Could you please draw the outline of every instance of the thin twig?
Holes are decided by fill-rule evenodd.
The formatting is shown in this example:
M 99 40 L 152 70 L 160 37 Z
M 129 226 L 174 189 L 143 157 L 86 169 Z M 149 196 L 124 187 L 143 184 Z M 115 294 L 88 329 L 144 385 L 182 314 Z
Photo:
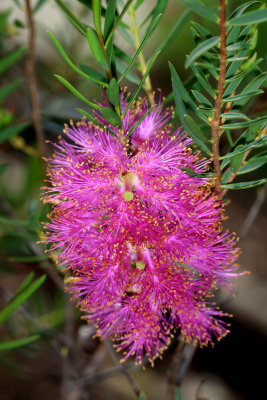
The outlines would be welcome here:
M 27 19 L 29 28 L 28 45 L 29 56 L 27 62 L 26 66 L 26 70 L 29 86 L 30 95 L 32 108 L 32 118 L 34 127 L 37 137 L 38 148 L 41 156 L 46 156 L 46 148 L 42 126 L 41 121 L 41 117 L 37 85 L 35 71 L 35 31 L 34 22 L 31 9 L 30 0 L 25 0 L 26 10 Z
M 132 32 L 133 32 L 136 51 L 140 46 L 141 42 L 140 41 L 139 33 L 139 29 L 136 22 L 136 11 L 133 6 L 132 3 L 129 9 L 129 13 L 131 20 L 132 27 L 131 28 Z M 151 80 L 149 75 L 148 75 L 145 80 L 145 89 L 150 105 L 154 105 L 154 101 L 153 90 Z M 147 70 L 147 67 L 144 56 L 142 52 L 140 52 L 138 57 L 139 59 L 140 66 L 140 70 L 143 76 L 144 76 Z
M 117 354 L 112 345 L 109 341 L 104 341 L 105 345 L 110 355 L 113 360 L 118 366 L 120 368 L 120 372 L 125 376 L 129 383 L 133 391 L 137 397 L 139 397 L 141 393 L 141 391 L 123 364 L 120 364 L 120 360 Z
M 189 366 L 195 353 L 197 346 L 191 343 L 187 344 L 183 340 L 179 339 L 179 343 L 175 350 L 170 366 L 167 372 L 168 392 L 167 391 L 168 400 L 174 400 L 174 387 L 180 385 Z
M 225 0 L 220 0 L 220 35 L 221 39 L 220 46 L 220 68 L 218 82 L 217 90 L 217 94 L 215 102 L 215 110 L 213 118 L 211 122 L 212 145 L 213 157 L 213 161 L 215 173 L 215 187 L 214 189 L 217 194 L 220 195 L 221 189 L 221 179 L 220 156 L 219 151 L 220 129 L 220 117 L 221 113 L 223 92 L 225 80 L 226 68 L 226 4 Z
M 98 373 L 94 373 L 93 375 L 85 377 L 79 378 L 76 382 L 79 386 L 84 387 L 92 385 L 106 379 L 114 376 L 119 375 L 123 372 L 122 371 L 121 365 L 119 365 L 109 368 L 108 368 Z M 124 364 L 124 369 L 126 372 L 138 369 L 140 369 L 140 366 L 133 363 L 125 365 Z

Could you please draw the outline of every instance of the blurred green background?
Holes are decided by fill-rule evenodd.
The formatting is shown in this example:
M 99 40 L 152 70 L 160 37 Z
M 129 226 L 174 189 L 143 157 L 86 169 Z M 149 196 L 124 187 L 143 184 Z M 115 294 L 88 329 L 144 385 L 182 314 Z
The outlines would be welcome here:
M 63 289 L 64 275 L 54 267 L 53 263 L 44 252 L 47 246 L 40 242 L 41 222 L 45 220 L 48 209 L 40 201 L 45 171 L 45 166 L 38 152 L 36 133 L 32 121 L 32 109 L 26 71 L 28 39 L 28 29 L 24 1 L 0 0 L 0 89 L 10 85 L 14 90 L 0 100 L 0 308 L 4 307 L 32 272 L 29 288 L 36 282 L 40 282 L 40 287 L 20 305 L 0 327 L 1 343 L 38 335 L 38 339 L 24 346 L 0 351 L 0 400 L 67 399 L 135 399 L 127 383 L 114 362 L 114 355 L 109 347 L 92 338 L 93 330 L 84 323 Z M 231 230 L 241 232 L 241 246 L 243 250 L 240 261 L 243 270 L 250 270 L 253 274 L 239 279 L 239 287 L 234 289 L 238 299 L 223 293 L 219 293 L 219 302 L 225 310 L 235 314 L 232 324 L 232 333 L 213 349 L 198 350 L 182 386 L 184 400 L 256 399 L 264 392 L 265 374 L 261 362 L 267 355 L 267 301 L 266 230 L 267 222 L 265 197 L 267 188 L 258 188 L 244 192 L 229 193 L 230 204 L 225 211 L 229 218 L 226 224 Z M 32 1 L 32 7 L 37 7 L 34 17 L 36 32 L 36 75 L 44 135 L 46 140 L 55 141 L 62 131 L 63 124 L 71 119 L 78 120 L 81 115 L 73 109 L 82 105 L 52 74 L 60 74 L 89 98 L 101 99 L 101 93 L 96 85 L 87 83 L 71 70 L 60 56 L 47 34 L 47 29 L 53 33 L 76 64 L 95 66 L 86 42 L 72 26 L 52 0 L 40 1 Z M 153 89 L 160 88 L 165 96 L 171 92 L 171 83 L 168 61 L 172 62 L 184 81 L 188 75 L 183 62 L 194 46 L 189 21 L 182 31 L 160 57 L 151 74 Z M 134 370 L 132 363 L 133 375 L 151 400 L 165 399 L 166 389 L 166 373 L 174 348 L 174 344 L 167 352 L 163 361 L 157 361 L 154 369 Z M 170 0 L 162 21 L 144 51 L 146 58 L 150 56 L 184 9 L 176 0 Z M 261 65 L 262 69 L 267 69 L 267 24 L 260 24 L 257 52 L 264 60 Z M 75 0 L 66 2 L 85 24 L 92 21 L 91 15 L 81 2 Z M 252 105 L 254 112 L 267 110 L 266 90 Z M 105 369 L 114 370 L 114 377 L 103 380 L 99 374 Z M 204 22 L 209 30 L 215 27 L 193 14 L 194 21 Z M 230 0 L 229 9 L 245 2 L 238 0 Z M 15 52 L 16 56 L 4 66 L 1 62 Z M 149 10 L 155 2 L 146 0 L 144 6 Z M 40 280 L 43 274 L 48 274 L 44 284 Z M 53 147 L 47 143 L 47 151 L 50 155 Z M 267 170 L 263 168 L 260 173 L 264 178 Z M 205 2 L 215 7 L 215 0 Z M 126 42 L 121 46 L 129 52 Z M 129 83 L 129 90 L 134 87 Z M 255 216 L 252 220 L 253 209 Z

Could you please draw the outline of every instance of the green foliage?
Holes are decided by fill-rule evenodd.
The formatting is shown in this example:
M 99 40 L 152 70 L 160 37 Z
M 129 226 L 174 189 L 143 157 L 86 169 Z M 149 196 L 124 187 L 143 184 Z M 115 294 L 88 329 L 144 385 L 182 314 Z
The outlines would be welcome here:
M 4 308 L 0 312 L 0 324 L 4 323 L 16 309 L 32 295 L 44 282 L 46 278 L 46 275 L 44 275 L 33 283 L 31 284 L 33 278 L 33 274 L 30 274 L 23 283 L 19 289 L 16 294 Z
M 236 184 L 232 183 L 227 186 L 227 182 L 231 177 L 231 173 L 241 175 L 249 172 L 250 168 L 243 168 L 246 164 L 246 160 L 251 150 L 256 151 L 266 145 L 266 135 L 263 135 L 267 119 L 266 115 L 247 116 L 248 105 L 252 102 L 254 97 L 262 93 L 261 88 L 266 81 L 267 73 L 262 71 L 259 67 L 261 60 L 257 60 L 257 54 L 255 50 L 258 35 L 257 24 L 266 20 L 266 8 L 259 2 L 251 2 L 241 5 L 227 18 L 226 27 L 226 72 L 223 84 L 221 106 L 219 111 L 220 129 L 220 137 L 226 133 L 230 147 L 227 153 L 221 156 L 224 189 L 252 187 L 264 183 L 264 179 L 242 184 Z M 180 120 L 196 144 L 205 154 L 212 155 L 207 138 L 204 132 L 211 129 L 211 124 L 215 117 L 216 101 L 218 90 L 218 82 L 221 70 L 221 37 L 214 35 L 203 26 L 198 23 L 192 23 L 192 31 L 196 46 L 188 56 L 185 63 L 186 68 L 191 67 L 193 74 L 191 80 L 191 90 L 188 92 L 172 65 L 170 65 L 172 78 L 174 97 L 176 104 L 176 111 Z M 188 7 L 201 16 L 210 20 L 217 24 L 217 32 L 220 33 L 220 20 L 217 13 L 200 1 L 180 0 L 182 4 Z M 232 136 L 235 131 L 241 131 L 240 138 L 243 132 L 255 132 L 254 138 L 249 142 L 239 142 L 237 146 L 233 141 Z M 264 158 L 250 164 L 254 171 L 264 164 Z M 251 6 L 255 9 L 250 11 Z M 230 170 L 228 168 L 230 162 Z

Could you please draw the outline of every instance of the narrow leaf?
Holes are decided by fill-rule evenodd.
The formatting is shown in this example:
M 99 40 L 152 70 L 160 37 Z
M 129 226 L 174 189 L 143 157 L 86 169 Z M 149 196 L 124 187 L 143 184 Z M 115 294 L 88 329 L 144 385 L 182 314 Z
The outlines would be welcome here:
M 111 81 L 107 90 L 108 99 L 112 105 L 116 106 L 120 104 L 120 92 L 119 88 L 118 83 L 114 77 Z
M 233 189 L 237 190 L 242 189 L 246 189 L 254 187 L 259 186 L 267 182 L 267 178 L 263 179 L 261 179 L 248 182 L 242 182 L 226 184 L 221 185 L 222 188 L 227 189 Z
M 183 99 L 190 107 L 194 112 L 196 110 L 196 106 L 193 101 L 189 95 L 187 91 L 184 87 L 182 82 L 177 73 L 174 67 L 170 62 L 169 64 L 172 76 L 179 91 Z
M 196 99 L 200 104 L 201 105 L 213 108 L 213 106 L 207 98 L 201 93 L 196 90 L 191 90 L 192 93 Z
M 248 117 L 244 114 L 238 112 L 230 111 L 229 112 L 221 114 L 221 118 L 230 119 L 248 119 Z
M 2 143 L 8 140 L 9 140 L 15 135 L 25 130 L 25 128 L 29 126 L 29 124 L 27 123 L 22 123 L 20 124 L 14 125 L 9 127 L 2 130 L 0 130 L 0 143 Z
M 118 82 L 120 84 L 124 78 L 131 69 L 135 63 L 136 60 L 138 56 L 142 50 L 146 42 L 152 33 L 159 22 L 161 15 L 161 13 L 149 26 L 141 43 L 141 44 L 135 54 L 130 63 L 120 78 Z
M 19 86 L 22 84 L 23 80 L 21 79 L 17 79 L 12 82 L 8 84 L 0 89 L 0 103 L 11 93 Z
M 80 93 L 66 80 L 62 77 L 58 75 L 54 74 L 55 77 L 65 86 L 78 98 L 82 101 L 87 104 L 93 108 L 100 110 L 101 110 L 101 107 L 95 103 L 94 103 L 87 99 Z
M 96 33 L 92 28 L 88 27 L 87 32 L 87 37 L 90 48 L 95 59 L 100 65 L 104 66 L 104 68 L 108 69 L 108 64 L 98 38 Z
M 213 37 L 201 43 L 196 47 L 194 49 L 189 55 L 187 58 L 185 65 L 186 69 L 187 68 L 199 57 L 210 49 L 216 46 L 220 41 L 221 40 L 220 37 Z
M 150 71 L 159 55 L 161 51 L 158 51 L 153 57 L 149 64 L 145 73 L 142 79 L 141 80 L 139 85 L 134 95 L 131 99 L 123 113 L 123 117 L 125 115 L 130 108 L 133 103 L 137 97 L 142 88 L 147 77 Z
M 46 275 L 44 275 L 36 281 L 30 286 L 28 287 L 24 290 L 17 296 L 15 295 L 11 300 L 0 312 L 0 324 L 1 324 L 6 321 L 11 314 L 24 302 L 43 284 L 46 278 Z
M 266 116 L 260 117 L 253 120 L 251 120 L 244 122 L 237 123 L 231 124 L 225 124 L 221 127 L 223 130 L 228 129 L 239 129 L 252 126 L 253 125 L 255 125 L 267 120 L 267 114 Z
M 238 149 L 229 153 L 225 155 L 220 157 L 221 160 L 229 159 L 236 156 L 236 155 L 246 151 L 248 150 L 252 150 L 252 148 L 255 148 L 260 147 L 266 145 L 267 141 L 267 136 L 264 136 L 246 145 L 240 146 L 238 146 Z M 237 143 L 238 145 L 238 142 Z
M 1 74 L 5 71 L 13 64 L 25 53 L 26 49 L 24 48 L 19 48 L 4 58 L 3 57 L 0 61 L 0 74 Z
M 108 44 L 112 37 L 114 33 L 117 28 L 123 17 L 133 0 L 128 0 L 123 9 L 117 20 L 110 33 L 105 43 L 105 47 L 107 48 Z
M 41 256 L 16 256 L 8 257 L 8 260 L 11 262 L 15 262 L 30 263 L 34 263 L 44 261 L 49 259 L 49 257 L 45 255 Z
M 225 98 L 223 100 L 224 103 L 229 102 L 235 102 L 236 100 L 247 99 L 253 96 L 263 93 L 263 91 L 261 90 L 252 90 L 254 91 L 250 91 L 242 93 L 238 95 L 233 96 Z
M 39 339 L 40 337 L 40 335 L 33 335 L 28 337 L 14 340 L 13 341 L 5 342 L 1 342 L 0 345 L 0 351 L 8 350 L 23 346 L 28 344 Z
M 182 96 L 179 89 L 179 85 L 177 85 L 177 75 L 175 70 L 173 68 L 172 73 L 172 81 L 175 100 L 176 105 L 179 117 L 184 127 L 197 145 L 203 150 L 206 154 L 211 155 L 211 152 L 204 142 L 200 139 L 198 137 L 195 132 L 191 129 L 187 122 L 185 118 L 185 116 L 187 113 L 185 106 L 183 102 Z
M 8 167 L 8 166 L 7 162 L 6 164 L 1 164 L 0 167 L 0 175 L 5 172 Z
M 94 24 L 96 31 L 98 35 L 101 35 L 101 0 L 92 0 L 92 4 L 93 14 Z
M 105 107 L 102 110 L 102 115 L 105 120 L 112 125 L 119 126 L 117 127 L 121 127 L 121 121 L 119 117 L 111 108 Z
M 59 52 L 63 58 L 72 69 L 79 74 L 89 80 L 97 83 L 100 85 L 104 86 L 108 86 L 108 85 L 90 76 L 85 73 L 75 65 L 72 62 L 67 55 L 64 50 L 56 39 L 51 32 L 48 32 L 49 35 L 57 48 Z
M 243 166 L 240 169 L 238 173 L 238 175 L 244 174 L 255 170 L 267 163 L 267 154 L 265 154 L 263 155 L 257 156 L 252 158 L 247 161 L 245 161 Z
M 180 3 L 191 9 L 196 13 L 212 21 L 217 23 L 218 21 L 218 17 L 216 13 L 210 8 L 205 5 L 199 0 L 179 0 Z
M 149 110 L 148 109 L 144 115 L 143 113 L 143 115 L 131 128 L 127 134 L 124 139 L 127 139 L 135 130 L 142 122 L 145 118 L 151 111 L 155 106 L 156 108 L 156 104 L 155 104 L 151 106 Z
M 76 110 L 82 114 L 82 115 L 86 117 L 96 125 L 97 125 L 103 128 L 103 125 L 95 118 L 86 111 L 84 110 L 79 108 L 75 108 L 75 110 Z
M 87 27 L 79 21 L 79 20 L 63 2 L 64 1 L 59 0 L 55 0 L 56 3 L 59 7 L 64 13 L 72 24 L 82 35 L 86 36 L 87 34 Z
M 255 10 L 247 13 L 240 16 L 235 17 L 229 20 L 228 23 L 230 25 L 245 25 L 250 24 L 248 25 L 256 24 L 267 21 L 267 7 L 263 9 Z
M 116 6 L 117 1 L 115 0 L 109 0 L 107 4 L 106 14 L 105 15 L 104 34 L 104 42 L 105 42 L 111 31 L 114 25 L 115 18 Z
M 82 64 L 79 66 L 82 71 L 92 80 L 96 82 L 97 83 L 107 84 L 106 79 L 104 76 L 90 67 L 86 65 Z

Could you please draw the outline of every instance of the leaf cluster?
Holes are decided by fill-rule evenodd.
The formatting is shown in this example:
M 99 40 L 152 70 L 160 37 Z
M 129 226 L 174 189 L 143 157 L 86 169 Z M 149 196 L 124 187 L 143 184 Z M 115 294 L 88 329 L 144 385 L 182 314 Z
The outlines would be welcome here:
M 264 92 L 261 88 L 266 81 L 267 73 L 260 68 L 261 59 L 257 57 L 256 47 L 258 34 L 258 23 L 267 21 L 266 8 L 260 1 L 250 1 L 238 7 L 227 17 L 226 28 L 226 72 L 223 84 L 222 103 L 220 110 L 220 127 L 219 134 L 221 139 L 226 138 L 228 142 L 227 153 L 220 157 L 222 174 L 222 189 L 237 189 L 256 186 L 262 184 L 267 180 L 263 179 L 250 182 L 230 183 L 236 175 L 242 175 L 260 168 L 267 160 L 267 151 L 260 152 L 267 145 L 266 127 L 267 115 L 250 116 L 249 111 L 250 107 L 255 97 Z M 178 118 L 201 151 L 208 156 L 212 156 L 211 125 L 215 115 L 215 108 L 218 91 L 218 82 L 221 65 L 221 58 L 220 49 L 221 43 L 219 10 L 209 8 L 200 1 L 180 0 L 180 2 L 191 9 L 196 13 L 217 25 L 218 36 L 213 35 L 207 28 L 197 22 L 192 22 L 191 29 L 195 43 L 195 47 L 186 59 L 185 68 L 191 68 L 192 74 L 188 80 L 189 85 L 183 84 L 174 67 L 170 65 L 175 102 Z M 253 149 L 253 157 L 249 155 Z

